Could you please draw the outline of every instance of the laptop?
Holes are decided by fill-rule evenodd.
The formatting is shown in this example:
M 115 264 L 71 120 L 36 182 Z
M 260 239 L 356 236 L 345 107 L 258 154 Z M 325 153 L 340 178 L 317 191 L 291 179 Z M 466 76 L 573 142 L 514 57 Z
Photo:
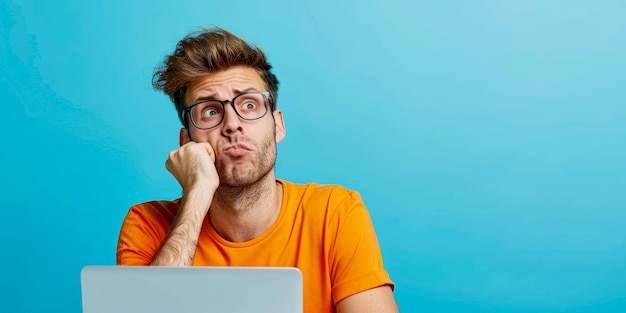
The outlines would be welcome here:
M 83 313 L 190 313 L 237 313 L 244 312 L 273 313 L 303 313 L 303 294 L 302 275 L 298 268 L 274 267 L 186 267 L 86 266 L 81 272 L 81 284 Z

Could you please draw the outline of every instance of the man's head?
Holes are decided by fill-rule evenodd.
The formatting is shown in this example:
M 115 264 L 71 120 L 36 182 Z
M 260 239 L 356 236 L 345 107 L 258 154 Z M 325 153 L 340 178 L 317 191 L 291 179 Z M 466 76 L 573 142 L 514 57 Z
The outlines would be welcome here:
M 220 180 L 220 186 L 239 187 L 251 185 L 269 175 L 273 177 L 273 169 L 276 158 L 276 144 L 284 138 L 285 132 L 282 112 L 276 109 L 275 104 L 278 83 L 262 51 L 223 29 L 213 28 L 194 33 L 186 37 L 178 43 L 176 49 L 155 72 L 152 85 L 168 94 L 174 103 L 185 128 L 181 128 L 180 139 L 181 146 L 190 141 L 209 143 L 215 152 L 215 164 Z
M 266 90 L 271 93 L 270 110 L 275 111 L 279 83 L 276 77 L 271 71 L 272 67 L 267 60 L 264 53 L 259 47 L 251 45 L 242 39 L 224 29 L 215 27 L 199 30 L 188 35 L 178 43 L 174 52 L 165 58 L 163 64 L 156 69 L 153 78 L 153 87 L 167 94 L 175 105 L 181 122 L 188 128 L 188 121 L 183 120 L 183 111 L 186 106 L 185 99 L 189 85 L 195 81 L 209 74 L 218 72 L 236 66 L 245 66 L 256 70 L 265 83 Z

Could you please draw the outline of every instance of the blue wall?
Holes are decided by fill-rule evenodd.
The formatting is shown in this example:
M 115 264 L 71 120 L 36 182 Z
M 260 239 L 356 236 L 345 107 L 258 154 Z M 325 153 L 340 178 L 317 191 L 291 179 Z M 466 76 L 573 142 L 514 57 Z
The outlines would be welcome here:
M 360 191 L 372 214 L 383 251 L 385 264 L 397 284 L 396 297 L 403 312 L 626 312 L 626 18 L 626 1 L 312 1 L 169 1 L 162 5 L 147 1 L 62 1 L 9 1 L 0 3 L 0 142 L 2 147 L 0 312 L 80 312 L 80 269 L 87 264 L 114 264 L 118 230 L 129 205 L 153 199 L 173 199 L 181 193 L 178 185 L 163 167 L 168 152 L 177 147 L 179 126 L 174 108 L 165 96 L 151 89 L 151 71 L 182 36 L 199 25 L 220 25 L 265 48 L 282 83 L 279 104 L 286 116 L 287 139 L 279 145 L 278 177 L 298 182 L 339 183 Z

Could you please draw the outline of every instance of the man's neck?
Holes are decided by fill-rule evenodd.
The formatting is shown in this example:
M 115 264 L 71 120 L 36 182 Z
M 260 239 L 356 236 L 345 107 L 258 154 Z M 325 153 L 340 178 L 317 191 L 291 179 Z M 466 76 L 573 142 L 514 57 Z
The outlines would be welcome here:
M 220 186 L 216 191 L 208 216 L 210 222 L 217 233 L 225 239 L 232 242 L 243 242 L 251 240 L 259 236 L 274 224 L 279 214 L 282 201 L 282 185 L 275 180 L 274 171 L 272 170 L 260 180 L 252 185 L 244 187 L 224 187 Z

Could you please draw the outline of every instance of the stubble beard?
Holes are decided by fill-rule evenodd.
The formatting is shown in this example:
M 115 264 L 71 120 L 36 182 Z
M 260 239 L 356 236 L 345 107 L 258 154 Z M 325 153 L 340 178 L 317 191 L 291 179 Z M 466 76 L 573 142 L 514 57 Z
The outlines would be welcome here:
M 275 166 L 276 158 L 276 147 L 275 134 L 272 132 L 266 137 L 256 151 L 256 156 L 250 155 L 243 158 L 249 158 L 252 156 L 251 160 L 237 160 L 234 162 L 225 158 L 220 158 L 216 160 L 216 167 L 219 177 L 220 183 L 220 187 L 224 187 L 229 189 L 236 188 L 248 187 L 253 185 L 260 181 L 270 173 Z

